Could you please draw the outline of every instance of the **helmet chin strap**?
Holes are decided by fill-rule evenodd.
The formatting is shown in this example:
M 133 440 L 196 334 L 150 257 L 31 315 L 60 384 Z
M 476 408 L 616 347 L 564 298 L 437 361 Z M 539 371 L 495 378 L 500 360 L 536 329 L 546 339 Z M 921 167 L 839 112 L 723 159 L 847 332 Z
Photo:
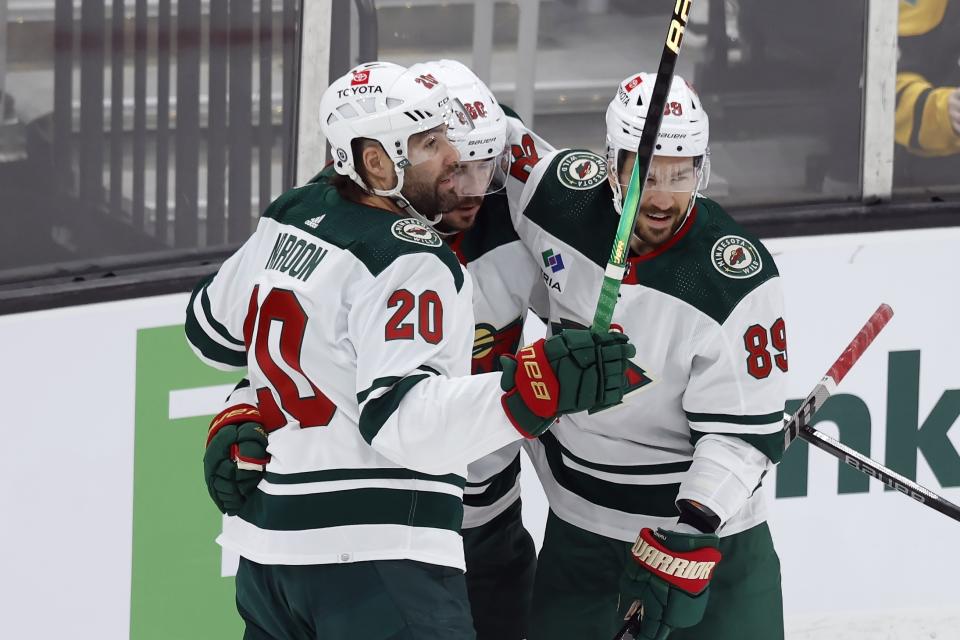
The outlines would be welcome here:
M 434 227 L 433 228 L 435 232 L 442 237 L 447 238 L 457 235 L 461 231 L 443 231 L 438 228 Z M 442 219 L 442 212 L 440 215 Z
M 438 213 L 434 218 L 421 214 L 401 193 L 404 182 L 404 168 L 398 164 L 394 165 L 397 182 L 396 187 L 386 190 L 376 189 L 365 184 L 359 175 L 351 166 L 349 177 L 368 193 L 379 196 L 391 199 L 398 207 L 407 213 L 412 217 L 422 222 L 432 228 L 442 220 L 442 213 Z
M 618 181 L 616 179 L 612 181 L 612 189 L 614 193 L 612 200 L 616 211 L 619 216 L 623 215 L 623 205 L 622 201 L 624 197 Z

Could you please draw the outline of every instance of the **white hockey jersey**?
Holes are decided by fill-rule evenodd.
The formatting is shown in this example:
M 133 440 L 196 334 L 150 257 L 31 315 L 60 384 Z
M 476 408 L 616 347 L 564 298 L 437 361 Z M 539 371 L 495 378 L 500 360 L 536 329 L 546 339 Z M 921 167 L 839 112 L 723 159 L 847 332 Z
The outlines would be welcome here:
M 214 367 L 246 370 L 269 437 L 270 460 L 265 477 L 238 516 L 226 519 L 220 544 L 261 564 L 320 564 L 382 559 L 410 559 L 464 569 L 461 537 L 462 497 L 468 463 L 521 438 L 501 410 L 499 374 L 468 376 L 474 329 L 472 280 L 437 234 L 417 221 L 342 200 L 334 188 L 321 182 L 287 192 L 271 205 L 248 242 L 195 290 L 187 311 L 186 336 L 197 354 Z
M 499 357 L 506 354 L 515 354 L 520 344 L 526 312 L 529 307 L 545 315 L 546 293 L 540 270 L 514 230 L 510 211 L 517 208 L 526 182 L 535 164 L 553 150 L 552 146 L 523 125 L 522 121 L 509 108 L 503 107 L 508 115 L 507 144 L 512 152 L 511 169 L 505 190 L 485 197 L 473 228 L 448 238 L 448 243 L 471 276 L 474 284 L 473 304 L 476 322 L 472 366 L 473 374 L 500 370 Z M 518 441 L 469 465 L 464 498 L 464 529 L 483 525 L 502 513 L 519 498 L 520 445 Z
M 597 534 L 632 542 L 641 528 L 667 526 L 677 521 L 676 501 L 684 497 L 704 504 L 722 518 L 721 536 L 740 532 L 765 520 L 762 492 L 756 491 L 766 470 L 782 456 L 787 351 L 781 286 L 774 260 L 759 241 L 747 233 L 715 203 L 700 197 L 682 227 L 669 242 L 650 254 L 630 259 L 613 318 L 638 349 L 628 376 L 631 387 L 622 405 L 594 414 L 567 415 L 545 435 L 527 445 L 554 512 L 564 520 Z M 550 328 L 587 326 L 592 322 L 604 273 L 619 219 L 613 205 L 604 159 L 588 151 L 567 151 L 553 152 L 536 167 L 524 191 L 516 221 L 518 233 L 534 257 L 543 257 L 542 271 L 548 287 Z

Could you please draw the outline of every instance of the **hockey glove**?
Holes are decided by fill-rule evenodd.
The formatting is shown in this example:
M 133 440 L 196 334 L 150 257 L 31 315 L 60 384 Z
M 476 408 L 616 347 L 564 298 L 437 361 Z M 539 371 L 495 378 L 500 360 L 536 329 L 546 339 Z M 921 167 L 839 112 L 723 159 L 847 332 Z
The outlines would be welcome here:
M 702 620 L 708 602 L 710 581 L 721 555 L 718 549 L 719 539 L 715 534 L 683 533 L 659 529 L 655 532 L 644 527 L 631 550 L 632 557 L 621 579 L 621 598 L 623 602 L 637 601 L 642 607 L 642 620 L 637 638 L 645 640 L 665 640 L 673 629 L 692 627 Z
M 215 417 L 209 429 L 204 457 L 204 474 L 209 494 L 220 511 L 228 515 L 236 515 L 242 508 L 248 495 L 255 489 L 263 476 L 265 467 L 269 460 L 267 435 L 260 423 L 260 412 L 251 405 L 245 404 L 228 408 Z
M 521 434 L 528 438 L 540 436 L 560 415 L 611 406 L 621 402 L 626 384 L 625 375 L 627 360 L 635 355 L 635 349 L 624 334 L 615 332 L 598 334 L 588 330 L 565 330 L 545 340 L 542 339 L 521 349 L 516 356 L 500 356 L 502 369 L 501 387 L 506 393 L 501 397 L 504 411 Z

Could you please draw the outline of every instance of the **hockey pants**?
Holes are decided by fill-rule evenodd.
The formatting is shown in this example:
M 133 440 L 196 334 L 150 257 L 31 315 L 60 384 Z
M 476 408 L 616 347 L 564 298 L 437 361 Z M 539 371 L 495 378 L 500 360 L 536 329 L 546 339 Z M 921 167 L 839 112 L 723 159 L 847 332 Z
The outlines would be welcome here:
M 471 609 L 478 640 L 523 640 L 527 634 L 532 590 L 536 565 L 536 552 L 534 542 L 521 521 L 521 503 L 518 498 L 513 504 L 491 521 L 479 527 L 464 529 L 463 534 L 467 570 L 466 579 Z
M 610 640 L 623 624 L 623 617 L 632 602 L 619 600 L 618 582 L 628 560 L 630 544 L 591 533 L 565 522 L 550 511 L 546 528 L 544 543 L 538 559 L 533 599 L 529 640 Z M 717 567 L 711 585 L 710 599 L 703 619 L 697 626 L 672 632 L 669 640 L 783 640 L 784 635 L 779 561 L 766 522 L 742 532 L 722 539 L 719 546 L 724 558 Z
M 244 640 L 475 640 L 463 572 L 456 569 L 407 560 L 389 560 L 323 565 L 263 565 L 241 558 L 236 580 L 238 610 L 246 625 Z

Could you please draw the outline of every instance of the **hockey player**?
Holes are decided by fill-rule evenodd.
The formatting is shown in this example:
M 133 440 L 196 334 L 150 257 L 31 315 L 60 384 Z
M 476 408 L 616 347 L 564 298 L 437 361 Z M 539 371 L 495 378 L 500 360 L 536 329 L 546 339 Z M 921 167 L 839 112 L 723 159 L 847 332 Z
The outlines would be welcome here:
M 502 107 L 484 83 L 464 65 L 451 59 L 424 63 L 462 104 L 475 123 L 474 129 L 456 142 L 462 158 L 456 178 L 460 202 L 442 216 L 436 227 L 474 280 L 475 330 L 472 373 L 485 373 L 499 369 L 499 356 L 515 353 L 520 344 L 525 314 L 535 296 L 535 305 L 542 308 L 545 295 L 541 272 L 513 229 L 509 207 L 516 206 L 533 163 L 554 148 L 524 126 L 515 113 Z M 520 444 L 519 440 L 469 465 L 464 497 L 463 533 L 468 594 L 478 640 L 522 640 L 526 637 L 536 561 L 535 543 L 522 524 L 519 480 Z
M 501 106 L 483 82 L 463 64 L 450 60 L 426 61 L 423 66 L 457 98 L 473 121 L 474 128 L 455 142 L 461 158 L 455 177 L 458 202 L 442 215 L 434 226 L 472 277 L 474 288 L 475 331 L 472 373 L 487 373 L 500 370 L 499 356 L 517 353 L 522 333 L 524 317 L 535 290 L 541 307 L 545 296 L 540 272 L 513 229 L 508 207 L 517 202 L 533 163 L 554 148 L 525 127 L 517 115 Z M 522 525 L 519 489 L 520 444 L 519 440 L 469 465 L 465 489 L 463 533 L 471 611 L 479 640 L 522 640 L 526 635 L 536 559 L 534 542 Z M 208 470 L 222 470 L 222 478 L 208 473 L 213 497 L 222 510 L 236 511 L 264 474 L 262 470 L 237 470 L 229 450 L 210 448 L 205 460 Z M 248 459 L 266 459 L 265 448 L 255 440 L 248 445 Z M 336 175 L 332 163 L 314 181 L 328 181 Z M 257 433 L 253 422 L 242 427 L 244 432 Z M 234 410 L 243 413 L 242 407 L 228 406 L 228 413 Z
M 370 62 L 330 84 L 321 101 L 321 126 L 336 155 L 336 180 L 289 191 L 271 205 L 248 242 L 193 292 L 185 326 L 189 343 L 201 358 L 218 368 L 247 369 L 250 385 L 236 390 L 257 401 L 217 416 L 207 446 L 231 452 L 240 465 L 255 470 L 267 457 L 247 454 L 268 441 L 251 420 L 270 433 L 266 474 L 225 525 L 218 542 L 242 556 L 237 576 L 237 607 L 246 623 L 246 638 L 474 638 L 463 579 L 462 496 L 467 464 L 522 437 L 541 435 L 560 413 L 614 405 L 622 395 L 624 359 L 634 354 L 624 335 L 571 332 L 526 347 L 503 364 L 504 372 L 467 377 L 473 330 L 472 281 L 429 223 L 459 200 L 454 185 L 460 156 L 448 139 L 448 127 L 470 129 L 473 123 L 428 69 Z M 217 470 L 207 470 L 215 500 Z
M 637 340 L 637 362 L 626 374 L 630 383 L 623 405 L 600 413 L 568 416 L 528 447 L 551 506 L 536 573 L 530 639 L 610 640 L 636 600 L 644 607 L 639 638 L 682 640 L 775 640 L 783 637 L 779 563 L 767 525 L 760 480 L 782 455 L 787 352 L 780 278 L 770 253 L 714 202 L 699 195 L 709 177 L 708 119 L 694 91 L 681 78 L 674 78 L 631 243 L 628 266 L 612 321 Z M 520 202 L 517 231 L 534 256 L 552 256 L 557 268 L 547 269 L 551 329 L 586 326 L 591 323 L 656 77 L 643 72 L 624 79 L 607 110 L 607 158 L 583 150 L 552 152 L 535 167 Z

